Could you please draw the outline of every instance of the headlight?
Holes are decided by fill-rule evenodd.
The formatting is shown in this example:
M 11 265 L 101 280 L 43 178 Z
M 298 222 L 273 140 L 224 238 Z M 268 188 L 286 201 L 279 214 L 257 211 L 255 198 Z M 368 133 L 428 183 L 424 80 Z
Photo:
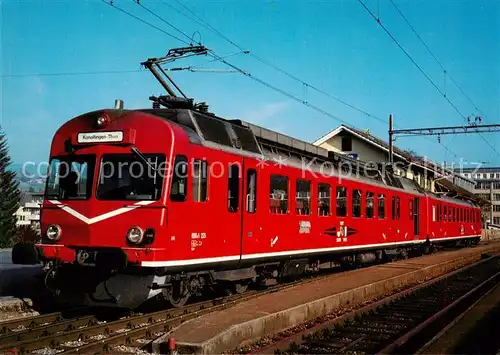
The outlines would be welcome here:
M 103 115 L 98 117 L 97 116 L 96 123 L 98 127 L 102 127 L 106 126 L 109 122 L 109 118 L 108 117 Z
M 136 244 L 140 244 L 142 241 L 144 237 L 144 235 L 143 230 L 139 227 L 136 226 L 129 229 L 129 230 L 127 233 L 127 240 L 131 243 Z
M 52 224 L 53 225 L 49 225 L 46 231 L 46 235 L 49 240 L 55 241 L 60 239 L 61 235 L 61 230 L 60 226 Z

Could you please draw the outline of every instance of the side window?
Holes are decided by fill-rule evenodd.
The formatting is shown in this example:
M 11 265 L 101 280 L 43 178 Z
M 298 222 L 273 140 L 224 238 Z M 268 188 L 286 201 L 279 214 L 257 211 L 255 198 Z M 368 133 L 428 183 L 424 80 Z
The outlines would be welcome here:
M 336 190 L 336 215 L 339 216 L 346 216 L 347 214 L 347 188 L 343 187 L 337 187 Z
M 256 170 L 250 168 L 247 172 L 247 185 L 246 204 L 247 212 L 251 213 L 255 213 L 256 209 L 256 205 L 257 179 L 257 174 Z
M 414 216 L 413 205 L 413 201 L 411 198 L 409 201 L 409 220 L 413 220 Z
M 434 223 L 436 220 L 436 205 L 433 205 L 432 208 L 432 219 Z
M 400 218 L 400 198 L 395 196 L 393 196 L 392 199 L 392 219 L 395 220 L 399 220 Z
M 397 220 L 400 220 L 400 197 L 396 197 L 396 216 Z
M 383 194 L 379 194 L 378 197 L 378 216 L 380 219 L 384 219 L 385 217 L 385 195 Z
M 374 193 L 372 192 L 366 192 L 366 218 L 374 218 Z
M 276 175 L 271 175 L 270 188 L 270 209 L 271 213 L 278 214 L 286 214 L 288 211 L 288 178 L 284 176 Z
M 392 219 L 395 220 L 396 220 L 396 198 L 394 195 L 391 200 L 392 214 Z
M 443 207 L 443 211 L 444 221 L 447 222 L 448 218 L 447 210 L 447 206 L 445 204 Z
M 306 180 L 296 179 L 296 213 L 299 215 L 311 215 L 311 182 Z
M 187 160 L 186 156 L 182 155 L 178 155 L 175 159 L 173 172 L 172 173 L 172 180 L 171 184 L 170 197 L 171 201 L 177 202 L 181 202 L 186 200 L 187 194 L 187 187 L 188 167 Z
M 240 170 L 238 164 L 233 164 L 229 166 L 228 185 L 228 208 L 229 212 L 237 212 L 239 208 L 239 192 Z
M 329 184 L 319 183 L 318 186 L 318 215 L 321 216 L 329 216 L 330 214 L 330 186 Z
M 362 191 L 360 190 L 353 190 L 352 199 L 352 213 L 353 217 L 361 217 L 361 211 L 362 195 Z
M 192 185 L 193 189 L 193 201 L 198 202 L 205 202 L 207 199 L 207 162 L 200 160 L 194 160 L 193 163 Z

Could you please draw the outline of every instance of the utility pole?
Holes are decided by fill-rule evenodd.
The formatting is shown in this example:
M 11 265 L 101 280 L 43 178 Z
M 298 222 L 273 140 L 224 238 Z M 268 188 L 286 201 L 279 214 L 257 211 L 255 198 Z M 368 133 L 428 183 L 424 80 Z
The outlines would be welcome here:
M 392 166 L 393 163 L 393 123 L 392 114 L 390 114 L 389 117 L 389 161 Z
M 492 224 L 494 223 L 493 214 L 493 189 L 494 181 L 491 181 L 490 184 L 490 224 Z

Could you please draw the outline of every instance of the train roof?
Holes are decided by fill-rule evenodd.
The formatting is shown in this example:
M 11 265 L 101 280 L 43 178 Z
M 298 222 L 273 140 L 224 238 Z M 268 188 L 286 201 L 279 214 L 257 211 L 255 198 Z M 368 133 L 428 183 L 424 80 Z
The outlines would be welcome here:
M 309 162 L 312 170 L 320 172 L 321 164 L 328 163 L 340 174 L 348 169 L 355 177 L 344 177 L 347 179 L 388 188 L 403 190 L 412 194 L 423 195 L 430 192 L 425 191 L 413 180 L 395 175 L 390 167 L 382 170 L 382 164 L 375 165 L 356 160 L 272 130 L 244 121 L 235 119 L 231 120 L 225 119 L 212 114 L 190 109 L 153 108 L 147 109 L 134 110 L 163 118 L 180 126 L 187 134 L 191 143 L 199 144 L 232 152 L 237 154 L 251 156 L 261 159 L 276 161 L 282 157 L 286 156 L 286 165 L 302 168 L 304 159 Z M 448 200 L 455 203 L 460 200 L 430 193 L 437 199 Z M 469 206 L 470 202 L 461 201 L 465 205 Z

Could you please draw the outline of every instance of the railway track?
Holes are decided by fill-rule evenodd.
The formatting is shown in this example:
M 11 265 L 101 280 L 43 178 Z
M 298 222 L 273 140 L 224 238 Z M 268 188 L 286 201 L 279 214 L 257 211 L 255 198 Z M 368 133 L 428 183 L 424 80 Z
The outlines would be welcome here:
M 500 257 L 495 255 L 471 265 L 386 298 L 325 324 L 318 325 L 302 334 L 302 338 L 295 334 L 294 339 L 302 339 L 285 347 L 286 341 L 274 348 L 276 353 L 287 354 L 375 354 L 415 353 L 437 334 L 485 293 L 500 283 Z
M 215 311 L 230 307 L 238 303 L 269 293 L 280 291 L 316 280 L 319 277 L 311 277 L 305 280 L 295 281 L 270 287 L 260 291 L 253 290 L 240 294 L 223 297 L 197 303 L 180 308 L 164 310 L 142 315 L 127 317 L 109 322 L 98 321 L 93 315 L 89 315 L 68 319 L 63 319 L 60 313 L 55 313 L 8 322 L 3 325 L 4 331 L 0 335 L 0 353 L 31 354 L 83 354 L 103 352 L 124 352 L 120 347 L 131 349 L 135 352 L 139 349 L 146 349 L 149 343 L 165 333 L 186 321 Z
M 60 354 L 80 354 L 104 352 L 123 352 L 128 350 L 133 353 L 139 349 L 148 349 L 151 342 L 161 335 L 186 321 L 268 293 L 279 291 L 330 276 L 332 272 L 319 276 L 309 276 L 300 280 L 270 287 L 262 291 L 249 291 L 244 294 L 218 298 L 190 305 L 180 308 L 171 309 L 109 321 L 100 321 L 93 314 L 89 314 L 89 307 L 85 307 L 64 313 L 58 312 L 0 323 L 0 353 L 6 353 L 10 350 L 16 354 L 25 354 L 30 353 L 47 355 Z

